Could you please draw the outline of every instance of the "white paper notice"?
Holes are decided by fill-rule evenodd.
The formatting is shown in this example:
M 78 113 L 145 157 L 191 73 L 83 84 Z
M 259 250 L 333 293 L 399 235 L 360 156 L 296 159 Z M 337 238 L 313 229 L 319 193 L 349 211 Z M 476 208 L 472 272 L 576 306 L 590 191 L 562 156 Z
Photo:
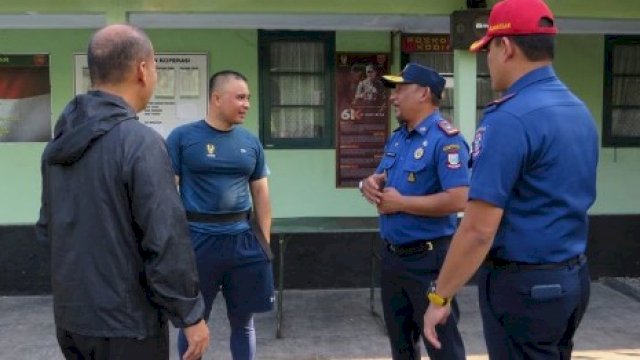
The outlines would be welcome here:
M 164 138 L 168 135 L 162 123 L 147 123 L 146 125 L 156 131 Z
M 175 70 L 171 68 L 157 68 L 157 82 L 155 91 L 154 95 L 157 97 L 170 98 L 175 98 Z
M 200 72 L 198 68 L 182 68 L 179 70 L 180 92 L 180 97 L 185 98 L 200 97 Z
M 177 117 L 181 120 L 195 120 L 204 117 L 206 114 L 199 113 L 198 108 L 196 104 L 192 102 L 186 102 L 182 101 L 177 103 L 177 110 L 176 108 Z

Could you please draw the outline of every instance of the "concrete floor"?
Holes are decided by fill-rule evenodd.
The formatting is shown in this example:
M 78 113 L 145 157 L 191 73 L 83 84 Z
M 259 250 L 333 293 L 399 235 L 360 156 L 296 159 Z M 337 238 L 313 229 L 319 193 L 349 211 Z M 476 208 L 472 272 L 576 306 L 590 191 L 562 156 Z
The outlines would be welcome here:
M 388 341 L 378 320 L 369 313 L 369 289 L 348 290 L 289 290 L 285 292 L 283 333 L 284 339 L 275 339 L 275 312 L 258 315 L 256 319 L 258 359 L 267 360 L 275 359 L 308 360 L 328 359 L 371 360 L 389 359 Z M 576 348 L 573 359 L 591 360 L 598 359 L 638 359 L 640 355 L 640 302 L 597 282 L 592 284 L 592 295 L 590 305 L 575 340 Z M 63 360 L 55 339 L 51 308 L 51 296 L 37 297 L 0 297 L 0 360 L 40 359 Z M 462 313 L 461 329 L 467 350 L 468 358 L 474 360 L 487 359 L 476 297 L 476 287 L 467 287 L 458 296 Z M 212 339 L 206 359 L 230 359 L 228 344 L 229 331 L 222 299 L 217 300 L 210 323 Z M 172 330 L 172 360 L 178 359 L 175 349 L 175 330 Z M 381 308 L 376 297 L 376 309 Z

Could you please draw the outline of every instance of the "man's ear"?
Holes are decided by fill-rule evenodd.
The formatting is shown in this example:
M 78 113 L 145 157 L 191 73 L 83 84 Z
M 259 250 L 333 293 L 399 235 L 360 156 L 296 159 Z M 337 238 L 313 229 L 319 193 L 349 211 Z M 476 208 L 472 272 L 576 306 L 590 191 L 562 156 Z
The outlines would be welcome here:
M 219 95 L 216 90 L 212 91 L 210 97 L 209 102 L 210 100 L 211 105 L 217 105 L 219 97 Z
M 517 48 L 514 42 L 508 37 L 502 37 L 500 46 L 505 60 L 513 58 L 516 52 L 516 48 Z
M 427 86 L 424 86 L 419 88 L 425 90 L 421 92 L 420 97 L 420 101 L 423 102 L 430 102 L 431 100 L 431 88 Z
M 212 93 L 211 98 L 212 104 L 214 104 L 217 106 L 220 104 L 221 98 L 223 94 L 219 91 L 218 90 L 214 90 Z
M 139 62 L 136 68 L 136 81 L 141 83 L 146 86 L 148 84 L 150 77 L 150 72 L 151 70 L 149 65 L 147 61 L 143 61 Z

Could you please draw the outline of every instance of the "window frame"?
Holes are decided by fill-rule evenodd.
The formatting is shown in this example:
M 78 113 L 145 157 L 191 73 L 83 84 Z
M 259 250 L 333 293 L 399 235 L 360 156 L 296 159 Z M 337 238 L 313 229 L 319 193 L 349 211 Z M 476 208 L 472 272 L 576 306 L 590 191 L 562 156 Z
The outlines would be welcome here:
M 487 66 L 486 72 L 482 72 L 477 68 L 481 65 L 478 59 L 476 67 L 476 79 L 475 83 L 476 89 L 476 105 L 475 110 L 476 116 L 475 123 L 477 127 L 482 120 L 483 112 L 486 107 L 487 103 L 480 103 L 478 100 L 478 88 L 479 84 L 477 80 L 481 79 L 490 81 L 490 74 Z M 403 52 L 401 48 L 400 53 L 400 63 L 402 68 L 411 61 L 411 57 L 412 53 Z M 455 110 L 455 105 L 453 99 L 451 99 L 451 105 L 449 106 L 440 105 L 440 109 L 446 109 L 451 114 L 451 118 L 446 120 L 455 122 L 460 120 L 452 118 Z M 439 73 L 446 79 L 450 79 L 453 81 L 455 78 L 455 72 L 453 71 L 450 73 Z M 436 53 L 446 54 L 450 54 L 453 62 L 453 50 L 452 48 L 448 50 L 438 51 Z M 499 98 L 500 94 L 494 91 L 494 96 L 491 101 Z M 441 34 L 424 34 L 427 35 L 446 35 L 451 39 L 450 34 L 443 33 Z M 482 52 L 477 55 L 486 57 L 486 51 Z M 413 53 L 420 53 L 420 51 L 416 51 Z
M 334 87 L 335 59 L 335 32 L 329 31 L 299 31 L 277 30 L 258 30 L 259 83 L 260 107 L 259 111 L 260 139 L 263 145 L 267 149 L 332 149 L 335 145 L 335 110 L 334 105 L 335 91 Z M 289 41 L 293 42 L 308 41 L 314 41 L 323 42 L 325 57 L 324 82 L 325 92 L 324 96 L 325 102 L 324 107 L 324 132 L 321 138 L 275 138 L 271 136 L 271 85 L 270 58 L 271 44 L 280 41 Z
M 636 45 L 640 48 L 640 35 L 605 35 L 604 65 L 603 74 L 604 74 L 603 95 L 602 132 L 602 147 L 640 147 L 640 136 L 618 136 L 614 135 L 612 130 L 613 124 L 613 110 L 615 106 L 613 104 L 613 85 L 614 77 L 613 70 L 614 62 L 613 55 L 615 46 L 620 45 Z
M 491 77 L 487 61 L 488 52 L 485 48 L 485 50 L 481 51 L 476 54 L 476 63 L 477 61 L 476 70 L 476 126 L 479 126 L 482 120 L 484 115 L 484 111 L 490 103 L 501 98 L 503 93 L 498 91 L 494 90 L 491 85 Z M 489 90 L 492 92 L 492 96 L 488 100 L 484 102 L 480 102 L 478 98 L 480 92 L 479 83 L 480 78 L 484 81 L 488 81 L 490 86 Z M 482 60 L 486 66 L 486 72 L 481 72 L 480 65 Z
M 411 60 L 411 53 L 406 53 L 401 51 L 400 58 L 400 64 L 402 70 Z M 439 105 L 439 109 L 446 109 L 451 115 L 451 119 L 444 117 L 449 121 L 456 121 L 453 119 L 454 107 L 453 99 L 451 99 L 451 106 L 446 106 L 442 104 Z M 442 77 L 446 79 L 450 79 L 453 81 L 455 75 L 453 71 L 450 73 L 438 72 Z M 449 54 L 453 55 L 453 51 L 440 51 L 436 53 Z M 420 53 L 418 50 L 414 53 Z

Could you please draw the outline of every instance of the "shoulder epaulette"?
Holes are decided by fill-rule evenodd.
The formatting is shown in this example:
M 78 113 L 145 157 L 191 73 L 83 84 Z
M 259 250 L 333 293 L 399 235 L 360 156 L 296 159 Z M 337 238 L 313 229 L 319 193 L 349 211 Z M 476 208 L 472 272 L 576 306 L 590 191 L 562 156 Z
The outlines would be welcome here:
M 487 107 L 498 105 L 503 103 L 510 99 L 517 94 L 515 93 L 510 93 L 488 103 L 486 106 Z
M 444 119 L 441 119 L 438 123 L 439 128 L 443 131 L 449 136 L 451 136 L 455 135 L 459 133 L 459 129 L 455 127 L 448 121 Z

